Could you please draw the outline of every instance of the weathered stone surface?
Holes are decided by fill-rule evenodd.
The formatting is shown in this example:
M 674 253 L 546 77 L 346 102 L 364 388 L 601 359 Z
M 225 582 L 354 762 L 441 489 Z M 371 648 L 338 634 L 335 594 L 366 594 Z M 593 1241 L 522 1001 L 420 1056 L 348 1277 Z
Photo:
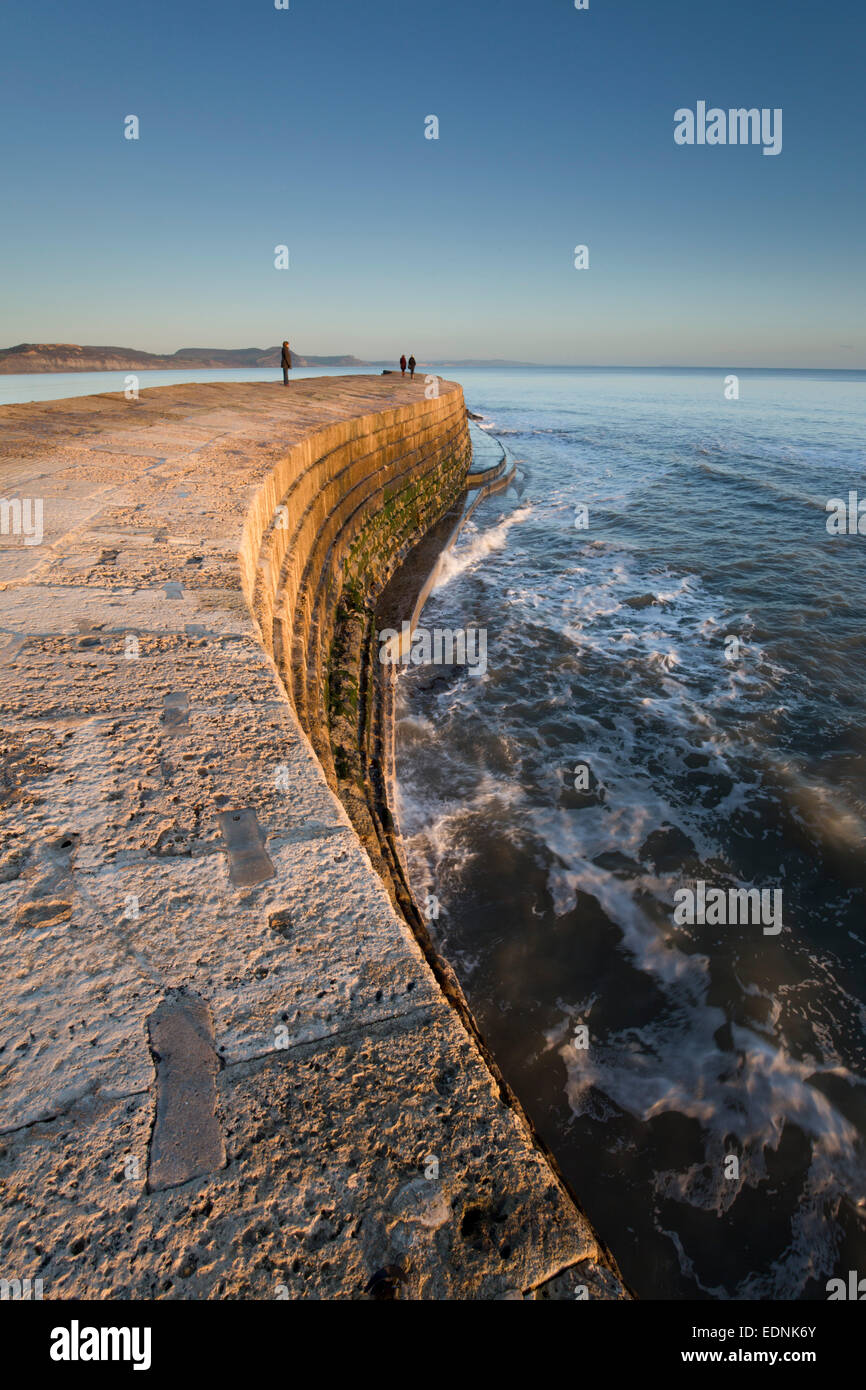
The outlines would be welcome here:
M 605 1262 L 592 1232 L 440 988 L 405 920 L 397 916 L 287 699 L 285 681 L 311 727 L 328 731 L 324 676 L 340 584 L 385 571 L 466 468 L 463 393 L 449 382 L 428 402 L 420 382 L 356 377 L 267 386 L 228 383 L 160 388 L 131 403 L 112 395 L 0 409 L 0 491 L 44 500 L 44 543 L 0 536 L 0 1194 L 0 1244 L 9 1276 L 42 1276 L 49 1297 L 502 1297 L 511 1287 L 529 1296 L 584 1260 Z M 196 1143 L 163 1166 L 180 1109 L 160 1110 L 162 1092 L 147 1039 L 161 1057 L 183 1054 L 182 1040 L 158 1041 L 182 1024 L 198 1039 L 191 1094 L 201 1082 Z M 242 807 L 252 811 L 271 876 L 233 874 L 220 819 Z M 172 1024 L 162 1000 L 207 1000 L 204 1034 L 184 1010 Z
M 46 1298 L 75 1296 L 148 1297 L 364 1298 L 376 1272 L 393 1265 L 403 1273 L 395 1291 L 398 1298 L 498 1298 L 509 1288 L 532 1289 L 553 1272 L 597 1254 L 593 1238 L 509 1107 L 502 1103 L 473 1045 L 454 1036 L 450 1009 L 442 1000 L 415 1014 L 331 1039 L 328 1044 L 273 1051 L 268 1058 L 223 1070 L 217 1081 L 219 1122 L 226 1141 L 226 1166 L 166 1191 L 148 1191 L 144 1181 L 151 1100 L 138 1096 L 109 1103 L 97 1097 L 85 1099 L 61 1118 L 4 1136 L 0 1168 L 8 1229 L 13 1234 L 16 1268 L 43 1276 Z

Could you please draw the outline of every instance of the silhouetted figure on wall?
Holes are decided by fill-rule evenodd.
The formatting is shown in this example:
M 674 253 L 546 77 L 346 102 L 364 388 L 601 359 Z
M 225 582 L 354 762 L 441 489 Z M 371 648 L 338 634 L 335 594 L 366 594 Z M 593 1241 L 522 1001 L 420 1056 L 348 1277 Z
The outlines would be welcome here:
M 416 366 L 416 360 L 413 355 L 408 358 L 408 366 L 410 371 L 410 375 L 413 380 Z
M 402 354 L 399 363 L 401 370 L 401 375 L 405 376 L 405 373 L 407 365 L 407 360 L 405 354 Z
M 292 366 L 292 362 L 289 341 L 285 339 L 282 344 L 282 351 L 281 362 L 283 374 L 283 384 L 287 387 L 289 379 L 288 373 Z

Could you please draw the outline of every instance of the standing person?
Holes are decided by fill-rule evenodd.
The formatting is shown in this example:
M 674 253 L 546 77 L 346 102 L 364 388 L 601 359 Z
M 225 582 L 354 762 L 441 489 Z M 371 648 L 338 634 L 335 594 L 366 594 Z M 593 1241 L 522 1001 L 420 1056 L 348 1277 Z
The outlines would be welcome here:
M 284 386 L 288 386 L 288 373 L 292 366 L 292 362 L 289 341 L 285 339 L 282 344 L 282 351 L 281 362 L 283 374 L 283 382 Z
M 402 354 L 399 363 L 401 370 L 401 375 L 405 376 L 405 373 L 407 365 L 407 360 L 405 354 Z
M 408 360 L 408 366 L 410 371 L 410 375 L 413 380 L 416 366 L 416 360 L 412 354 Z

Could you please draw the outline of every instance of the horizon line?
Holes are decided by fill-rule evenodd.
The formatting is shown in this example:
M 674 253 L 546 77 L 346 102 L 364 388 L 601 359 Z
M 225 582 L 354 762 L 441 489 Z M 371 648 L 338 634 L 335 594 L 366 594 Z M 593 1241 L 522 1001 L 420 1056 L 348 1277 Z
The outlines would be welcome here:
M 502 368 L 534 368 L 555 370 L 635 371 L 824 372 L 859 373 L 866 371 L 866 363 L 861 366 L 774 365 L 768 364 L 735 366 L 730 363 L 689 364 L 672 362 L 659 364 L 637 363 L 577 363 L 522 361 L 498 358 L 437 356 L 417 359 L 418 365 Z M 182 349 L 167 352 L 150 349 L 121 348 L 113 344 L 90 344 L 58 341 L 53 343 L 23 340 L 17 344 L 0 349 L 0 356 L 25 346 L 97 348 L 120 350 L 151 356 L 171 357 L 182 353 Z M 351 352 L 331 353 L 296 351 L 295 356 L 321 359 L 345 357 L 353 358 L 361 366 L 385 366 L 398 359 L 373 357 L 364 359 Z M 227 348 L 199 346 L 192 350 L 220 352 L 271 351 L 275 348 Z M 195 368 L 144 367 L 137 370 L 185 371 Z M 205 371 L 231 370 L 231 363 L 224 367 L 201 367 Z M 18 375 L 52 375 L 43 371 L 32 373 L 23 372 Z M 120 370 L 111 368 L 93 368 L 94 372 Z M 267 367 L 238 368 L 248 370 L 272 370 Z M 55 373 L 69 375 L 80 373 L 61 371 Z

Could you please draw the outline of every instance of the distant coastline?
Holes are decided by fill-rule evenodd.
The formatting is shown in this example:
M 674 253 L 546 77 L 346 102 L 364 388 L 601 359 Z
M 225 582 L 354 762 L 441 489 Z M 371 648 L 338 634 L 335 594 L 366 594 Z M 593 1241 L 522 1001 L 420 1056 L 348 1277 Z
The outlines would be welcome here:
M 220 348 L 184 347 L 171 354 L 157 354 L 130 347 L 52 343 L 20 343 L 0 350 L 0 375 L 19 375 L 80 372 L 164 370 L 280 369 L 281 345 L 265 348 Z M 491 369 L 606 372 L 690 373 L 735 371 L 753 373 L 834 373 L 860 376 L 866 368 L 849 366 L 823 367 L 749 366 L 735 363 L 694 365 L 672 364 L 552 364 L 502 359 L 418 359 L 418 370 Z M 396 359 L 362 359 L 350 354 L 324 356 L 299 353 L 292 350 L 293 365 L 298 368 L 396 369 Z
M 126 347 L 47 343 L 23 343 L 0 350 L 0 374 L 18 374 L 80 371 L 221 369 L 236 367 L 249 368 L 279 368 L 281 347 L 237 349 L 183 348 L 173 354 L 161 355 Z M 331 356 L 307 356 L 293 352 L 293 362 L 297 367 L 336 366 L 358 367 L 373 365 L 351 355 Z
M 157 354 L 126 346 L 83 345 L 67 343 L 21 343 L 0 350 L 0 374 L 24 374 L 48 372 L 135 370 L 175 370 L 243 368 L 279 368 L 281 363 L 281 345 L 265 348 L 216 348 L 184 347 L 171 354 Z M 396 367 L 398 359 L 362 359 L 350 354 L 325 356 L 298 353 L 292 350 L 293 364 L 299 368 L 320 367 Z M 538 367 L 544 364 L 499 359 L 430 359 L 418 362 L 420 367 L 497 367 L 520 368 Z

